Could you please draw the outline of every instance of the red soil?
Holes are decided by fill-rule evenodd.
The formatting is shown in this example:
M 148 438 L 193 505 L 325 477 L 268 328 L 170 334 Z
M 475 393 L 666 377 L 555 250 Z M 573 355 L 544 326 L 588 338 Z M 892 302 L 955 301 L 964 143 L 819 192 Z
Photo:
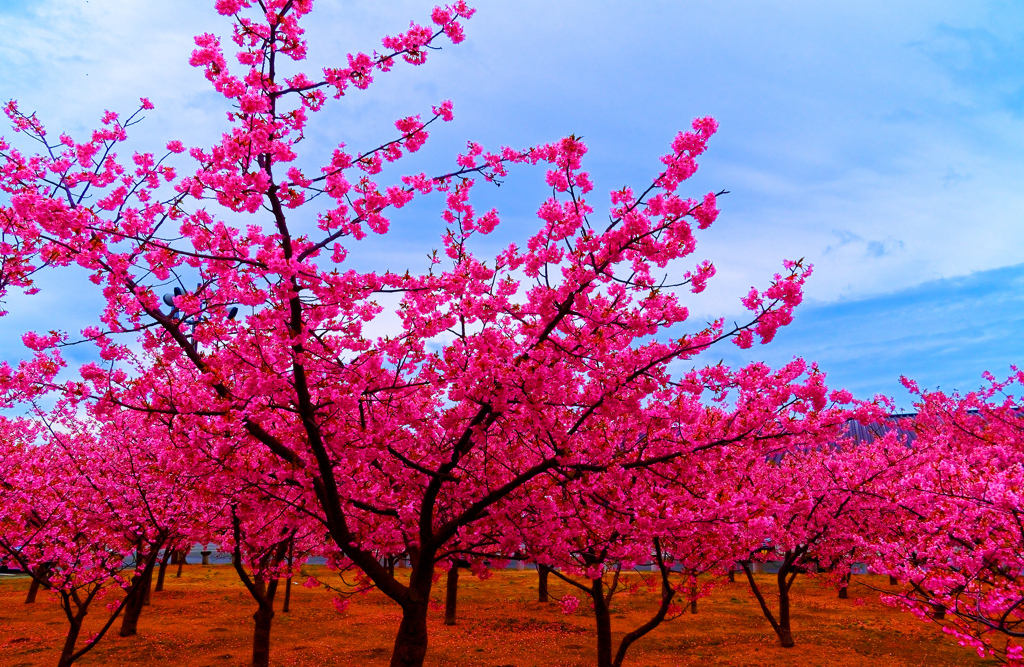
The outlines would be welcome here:
M 878 594 L 864 585 L 888 589 L 884 577 L 857 576 L 846 601 L 811 578 L 799 577 L 793 589 L 795 648 L 781 649 L 745 583 L 724 584 L 699 603 L 699 610 L 663 625 L 632 646 L 625 664 L 640 667 L 691 665 L 736 665 L 852 667 L 926 665 L 930 667 L 992 665 L 942 633 L 939 628 L 879 603 Z M 460 577 L 459 621 L 455 627 L 443 626 L 443 610 L 431 612 L 428 665 L 466 667 L 589 666 L 595 664 L 593 621 L 585 601 L 574 614 L 564 615 L 558 605 L 536 603 L 536 572 L 501 571 L 485 582 L 466 574 Z M 180 580 L 169 573 L 165 591 L 153 594 L 151 606 L 144 608 L 137 637 L 118 638 L 116 625 L 94 650 L 78 661 L 83 667 L 105 665 L 215 667 L 241 667 L 250 663 L 253 603 L 230 567 L 187 565 Z M 335 612 L 329 591 L 294 585 L 291 613 L 277 613 L 272 634 L 271 665 L 317 667 L 324 665 L 387 666 L 400 614 L 395 604 L 376 591 L 357 598 L 343 615 Z M 67 624 L 54 596 L 41 591 L 36 604 L 24 605 L 28 579 L 0 579 L 0 667 L 54 666 Z M 654 596 L 644 593 L 618 598 L 612 613 L 616 638 L 642 623 L 654 607 Z M 86 631 L 91 633 L 104 621 L 102 600 L 88 620 Z M 568 585 L 550 577 L 550 592 L 557 597 L 570 592 Z M 306 567 L 308 573 L 320 575 L 337 584 L 337 577 L 318 567 Z M 435 586 L 435 597 L 443 599 L 444 581 Z M 771 575 L 760 575 L 769 591 Z

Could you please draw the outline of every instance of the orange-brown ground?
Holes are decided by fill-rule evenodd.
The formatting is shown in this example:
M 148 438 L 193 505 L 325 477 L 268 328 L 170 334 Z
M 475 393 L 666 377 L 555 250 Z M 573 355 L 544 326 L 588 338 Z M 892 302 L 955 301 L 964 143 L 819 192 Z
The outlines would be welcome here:
M 930 667 L 995 664 L 958 645 L 936 627 L 879 603 L 878 594 L 854 583 L 849 600 L 842 600 L 812 579 L 801 576 L 793 587 L 795 648 L 782 649 L 742 580 L 721 586 L 700 602 L 699 612 L 664 624 L 632 647 L 625 664 L 640 667 L 687 665 L 868 666 L 926 665 Z M 593 622 L 585 602 L 574 615 L 563 615 L 558 605 L 536 603 L 536 572 L 501 571 L 485 582 L 466 574 L 460 577 L 459 625 L 444 627 L 442 611 L 431 612 L 428 665 L 467 667 L 589 666 L 595 664 Z M 80 665 L 226 667 L 247 665 L 250 657 L 253 603 L 230 567 L 187 565 L 180 580 L 169 573 L 165 591 L 153 594 L 153 604 L 144 610 L 136 637 L 121 639 L 114 628 L 92 652 L 80 660 Z M 271 664 L 280 666 L 387 665 L 399 613 L 396 606 L 377 592 L 356 599 L 345 614 L 335 612 L 328 591 L 293 586 L 291 613 L 279 613 L 274 621 Z M 0 580 L 0 667 L 54 666 L 67 625 L 54 597 L 42 591 L 36 604 L 23 604 L 28 582 L 25 578 Z M 618 598 L 613 619 L 616 638 L 642 622 L 653 607 L 653 596 L 644 594 Z M 551 577 L 551 592 L 558 597 L 570 591 L 568 586 Z M 861 576 L 856 579 L 885 589 L 885 578 Z M 89 620 L 95 627 L 101 623 L 102 603 Z M 306 567 L 307 572 L 331 578 L 324 568 Z M 443 579 L 435 589 L 437 597 L 443 596 Z M 768 587 L 774 576 L 758 575 Z

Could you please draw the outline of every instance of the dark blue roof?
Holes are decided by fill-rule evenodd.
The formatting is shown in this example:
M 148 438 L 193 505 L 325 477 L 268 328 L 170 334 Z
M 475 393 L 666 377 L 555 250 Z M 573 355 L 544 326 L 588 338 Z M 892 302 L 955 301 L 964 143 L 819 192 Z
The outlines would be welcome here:
M 891 415 L 881 422 L 876 422 L 868 424 L 863 424 L 851 419 L 847 424 L 847 431 L 857 445 L 872 443 L 876 438 L 896 429 L 900 438 L 910 443 L 918 437 L 912 427 L 913 419 L 917 413 L 901 413 Z

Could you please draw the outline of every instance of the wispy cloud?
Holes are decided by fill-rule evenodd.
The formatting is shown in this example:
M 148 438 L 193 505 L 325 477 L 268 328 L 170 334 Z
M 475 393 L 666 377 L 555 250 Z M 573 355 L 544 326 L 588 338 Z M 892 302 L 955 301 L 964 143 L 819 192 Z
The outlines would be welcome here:
M 760 358 L 778 366 L 796 355 L 817 363 L 828 374 L 830 385 L 850 388 L 862 399 L 879 393 L 896 397 L 903 408 L 910 408 L 911 399 L 897 380 L 902 374 L 918 381 L 923 388 L 969 391 L 982 386 L 982 373 L 987 370 L 998 376 L 1008 374 L 1010 365 L 1024 363 L 1024 264 L 955 278 L 934 281 L 883 296 L 824 305 L 805 305 L 797 309 L 793 324 L 780 330 L 775 342 L 744 352 L 730 345 L 712 349 L 699 359 L 703 362 L 724 359 L 733 365 Z
M 1019 118 L 1024 116 L 1024 77 L 1020 72 L 1020 64 L 1024 57 L 1024 28 L 1018 16 L 1014 17 L 994 11 L 992 23 L 981 26 L 960 26 L 943 22 L 935 26 L 931 33 L 912 45 L 930 60 L 959 89 L 968 93 L 967 98 L 961 98 L 966 110 L 977 113 L 990 113 L 995 110 L 1007 111 Z

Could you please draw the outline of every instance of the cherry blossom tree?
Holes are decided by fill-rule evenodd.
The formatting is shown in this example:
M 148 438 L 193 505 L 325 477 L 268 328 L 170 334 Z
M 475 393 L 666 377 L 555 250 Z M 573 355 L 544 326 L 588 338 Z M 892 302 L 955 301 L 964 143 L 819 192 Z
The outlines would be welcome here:
M 276 614 L 274 607 L 281 578 L 290 583 L 292 571 L 288 553 L 294 554 L 296 542 L 301 541 L 300 556 L 312 536 L 311 527 L 308 522 L 304 524 L 294 516 L 290 516 L 280 504 L 267 501 L 258 494 L 236 493 L 229 498 L 231 505 L 226 515 L 229 531 L 221 541 L 220 548 L 232 552 L 232 565 L 243 584 L 257 604 L 257 611 L 253 614 L 254 624 L 252 667 L 265 667 L 269 665 L 272 622 Z
M 730 485 L 730 490 L 746 500 L 737 518 L 745 518 L 744 543 L 750 554 L 740 561 L 747 580 L 762 612 L 776 633 L 783 648 L 794 646 L 790 617 L 791 605 L 790 590 L 798 574 L 819 567 L 839 578 L 833 583 L 843 585 L 857 550 L 872 541 L 872 534 L 863 532 L 866 526 L 881 523 L 893 508 L 878 490 L 900 478 L 905 462 L 914 456 L 892 432 L 870 444 L 855 444 L 843 431 L 848 419 L 856 419 L 869 423 L 883 417 L 882 405 L 863 403 L 845 415 L 832 412 L 831 419 L 819 422 L 819 428 L 793 435 L 786 451 L 748 466 L 739 482 Z M 778 594 L 777 612 L 773 612 L 752 573 L 752 562 L 779 560 L 776 578 Z M 824 393 L 815 398 L 821 408 Z
M 39 586 L 56 594 L 69 625 L 57 667 L 67 667 L 87 653 L 101 640 L 123 610 L 127 611 L 133 601 L 140 601 L 143 583 L 156 563 L 160 547 L 166 542 L 168 531 L 157 488 L 146 487 L 140 500 L 138 483 L 146 478 L 138 469 L 124 468 L 133 461 L 109 456 L 118 448 L 100 446 L 95 434 L 83 429 L 40 432 L 38 426 L 19 425 L 27 434 L 36 433 L 41 442 L 22 442 L 7 452 L 2 462 L 4 519 L 0 524 L 0 553 L 5 560 L 14 563 L 30 575 Z M 123 588 L 124 597 L 107 604 L 108 617 L 97 632 L 80 643 L 84 620 L 97 601 Z M 58 406 L 56 418 L 47 422 L 52 426 L 60 420 L 67 427 L 67 416 Z M 145 491 L 153 491 L 147 499 Z
M 506 503 L 500 516 L 505 526 L 497 532 L 521 544 L 522 551 L 554 575 L 582 593 L 592 605 L 596 626 L 597 662 L 600 667 L 621 666 L 630 646 L 665 620 L 676 592 L 670 579 L 672 562 L 662 547 L 660 536 L 668 532 L 663 511 L 666 505 L 640 467 L 624 462 L 612 469 L 594 473 L 581 469 L 557 470 L 545 476 L 546 484 Z M 630 586 L 624 575 L 651 560 L 656 563 L 660 585 L 660 604 L 649 620 L 628 632 L 615 648 L 611 628 L 612 601 L 616 594 L 635 592 L 636 586 Z M 635 427 L 643 421 L 624 417 L 604 429 L 603 437 L 614 439 L 619 447 L 629 450 L 644 430 Z M 565 613 L 574 612 L 580 601 L 575 595 L 569 595 L 560 600 Z
M 107 299 L 101 325 L 83 330 L 104 362 L 82 368 L 83 380 L 64 387 L 127 410 L 173 417 L 182 434 L 220 433 L 225 466 L 254 449 L 269 455 L 266 477 L 303 490 L 315 515 L 342 554 L 403 610 L 391 664 L 421 665 L 427 650 L 426 616 L 436 565 L 505 499 L 555 471 L 610 471 L 632 455 L 597 437 L 604 426 L 654 403 L 673 382 L 668 367 L 729 338 L 742 347 L 770 340 L 791 317 L 810 267 L 790 261 L 763 292 L 753 288 L 742 300 L 750 317 L 729 328 L 722 319 L 688 330 L 681 294 L 702 291 L 715 269 L 708 260 L 686 264 L 696 248 L 694 229 L 711 226 L 719 213 L 714 192 L 693 200 L 678 194 L 718 124 L 704 117 L 676 137 L 652 180 L 637 191 L 627 187 L 612 193 L 607 222 L 595 220 L 591 179 L 581 166 L 587 147 L 575 136 L 532 148 L 491 152 L 472 142 L 451 171 L 433 176 L 412 173 L 385 183 L 381 167 L 424 145 L 431 124 L 452 119 L 452 103 L 441 100 L 425 121 L 417 114 L 397 120 L 395 139 L 364 150 L 338 145 L 318 170 L 300 167 L 298 148 L 313 115 L 326 112 L 329 94 L 338 100 L 365 88 L 401 62 L 419 66 L 443 38 L 458 44 L 473 10 L 461 2 L 433 9 L 431 22 L 383 39 L 381 52 L 349 54 L 346 63 L 305 74 L 297 68 L 307 55 L 302 23 L 312 9 L 311 0 L 217 0 L 217 11 L 231 18 L 238 68 L 225 57 L 218 37 L 200 34 L 191 58 L 230 106 L 230 128 L 213 148 L 189 148 L 195 170 L 179 177 L 185 146 L 171 140 L 162 156 L 139 151 L 123 162 L 116 153 L 150 102 L 126 119 L 107 111 L 100 129 L 81 142 L 65 134 L 53 140 L 40 121 L 11 102 L 5 108 L 19 135 L 43 146 L 33 155 L 0 141 L 0 185 L 11 203 L 2 207 L 4 287 L 27 287 L 35 270 L 73 264 L 86 268 Z M 354 240 L 389 231 L 391 211 L 435 191 L 443 196 L 441 247 L 421 272 L 367 272 L 345 267 Z M 553 195 L 539 205 L 539 230 L 493 257 L 479 260 L 473 243 L 500 223 L 497 211 L 478 213 L 469 199 L 476 182 L 501 180 L 515 164 L 544 164 Z M 71 338 L 55 331 L 23 337 L 39 360 L 52 358 Z M 400 582 L 379 558 L 406 552 L 413 566 L 409 583 Z M 398 325 L 388 329 L 381 297 L 396 294 Z M 142 373 L 173 380 L 139 385 Z M 127 343 L 140 342 L 140 358 Z
M 563 467 L 545 475 L 546 487 L 511 497 L 491 519 L 505 525 L 494 532 L 520 548 L 589 598 L 595 614 L 599 665 L 622 665 L 630 645 L 680 610 L 671 603 L 678 589 L 684 588 L 694 609 L 697 596 L 708 593 L 714 581 L 699 585 L 697 574 L 718 571 L 750 552 L 748 521 L 764 514 L 766 486 L 756 477 L 773 468 L 771 456 L 799 454 L 810 444 L 834 437 L 849 418 L 877 412 L 876 405 L 853 404 L 846 391 L 829 394 L 817 369 L 796 361 L 775 372 L 758 363 L 733 372 L 722 366 L 690 372 L 645 408 L 618 417 L 593 435 L 605 440 L 601 447 L 616 463 L 610 467 L 601 462 Z M 612 640 L 610 607 L 614 595 L 632 589 L 621 580 L 624 572 L 652 560 L 660 573 L 662 594 L 657 612 L 643 625 L 627 633 L 616 650 Z M 670 583 L 671 568 L 681 569 L 686 582 Z M 571 595 L 562 604 L 572 610 L 579 600 Z M 710 406 L 701 399 L 710 392 Z M 764 536 L 757 531 L 758 545 Z
M 1024 647 L 1021 643 L 1024 595 L 1020 574 L 1024 569 L 1024 536 L 1021 513 L 1024 419 L 1019 391 L 1024 382 L 1024 375 L 1014 367 L 1012 376 L 1001 382 L 986 373 L 987 387 L 963 395 L 921 390 L 912 380 L 904 379 L 905 386 L 918 396 L 913 426 L 918 439 L 913 443 L 918 465 L 888 492 L 901 509 L 904 519 L 877 544 L 880 564 L 907 586 L 901 594 L 887 596 L 888 601 L 906 608 L 924 620 L 939 623 L 962 644 L 974 647 L 981 656 L 991 656 L 1013 665 L 1024 664 Z

